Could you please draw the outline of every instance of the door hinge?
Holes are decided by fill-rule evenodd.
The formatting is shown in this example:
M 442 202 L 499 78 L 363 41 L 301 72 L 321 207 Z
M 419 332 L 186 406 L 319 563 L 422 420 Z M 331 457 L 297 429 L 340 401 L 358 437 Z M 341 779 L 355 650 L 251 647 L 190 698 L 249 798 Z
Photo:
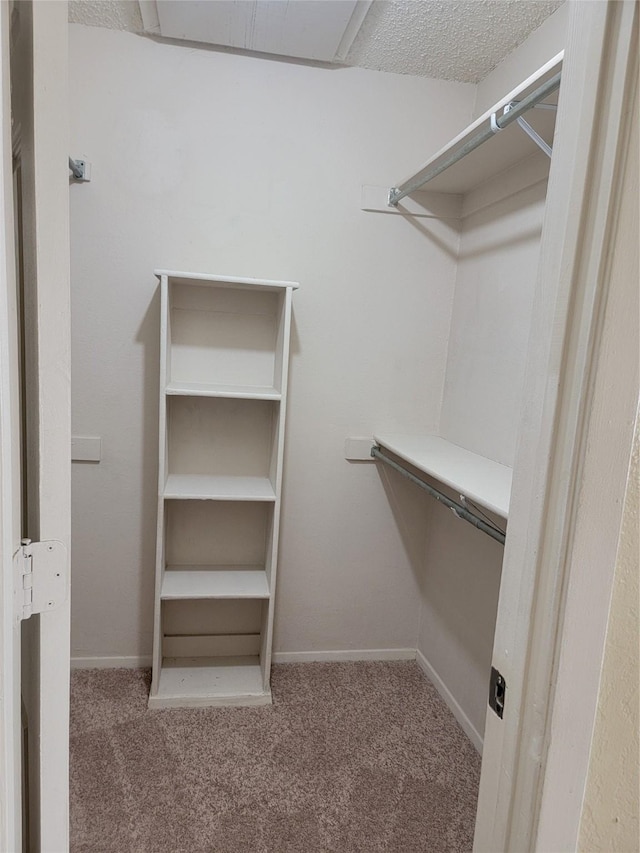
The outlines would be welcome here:
M 499 718 L 503 719 L 506 691 L 506 682 L 504 678 L 498 670 L 492 667 L 491 672 L 489 698 L 489 704 Z
M 69 578 L 66 544 L 58 540 L 47 540 L 37 543 L 25 538 L 14 557 L 18 587 L 17 602 L 18 619 L 24 620 L 37 613 L 53 610 L 66 601 L 68 596 Z

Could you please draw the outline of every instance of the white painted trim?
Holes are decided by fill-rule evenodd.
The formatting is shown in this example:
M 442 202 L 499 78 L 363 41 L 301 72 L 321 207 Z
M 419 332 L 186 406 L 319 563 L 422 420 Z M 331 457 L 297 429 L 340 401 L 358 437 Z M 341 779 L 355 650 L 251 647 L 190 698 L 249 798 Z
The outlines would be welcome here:
M 2 71 L 0 90 L 0 850 L 21 850 L 23 842 L 21 812 L 22 777 L 21 764 L 21 688 L 20 678 L 21 628 L 16 618 L 14 556 L 20 540 L 20 422 L 18 356 L 18 331 L 16 293 L 15 225 L 13 211 L 13 180 L 11 134 L 10 29 L 10 11 L 7 3 L 0 6 L 0 64 Z
M 273 657 L 274 663 L 322 662 L 340 661 L 391 660 L 412 660 L 416 658 L 416 650 L 408 647 L 398 649 L 340 650 L 305 651 L 287 652 L 274 652 Z M 118 656 L 77 656 L 71 658 L 71 669 L 106 668 L 134 668 L 151 666 L 152 656 L 148 655 Z
M 505 677 L 509 692 L 503 720 L 488 714 L 474 845 L 476 853 L 509 850 L 574 850 L 579 812 L 573 805 L 584 782 L 583 753 L 565 751 L 564 784 L 548 785 L 545 750 L 550 734 L 567 738 L 552 728 L 554 697 L 566 592 L 570 585 L 571 563 L 584 462 L 593 373 L 601 342 L 598 337 L 608 282 L 601 262 L 610 249 L 607 223 L 612 213 L 613 170 L 620 158 L 618 144 L 623 124 L 620 112 L 624 73 L 631 63 L 629 18 L 634 3 L 571 3 L 571 17 L 547 203 L 525 385 L 524 406 L 514 476 L 509 532 L 506 545 L 492 663 Z M 604 452 L 613 473 L 626 442 L 625 412 L 611 409 L 606 412 L 613 436 Z M 572 671 L 564 687 L 571 692 L 574 707 L 583 711 L 592 700 L 587 686 Z M 617 502 L 610 489 L 616 473 L 602 478 L 601 506 L 609 520 Z M 544 787 L 555 817 L 553 833 L 540 810 L 540 794 Z M 612 526 L 591 520 L 603 542 L 611 536 Z M 575 659 L 598 667 L 597 656 L 579 649 Z M 607 595 L 589 603 L 594 614 L 609 607 Z M 574 730 L 584 725 L 584 712 L 570 721 Z M 588 579 L 590 570 L 584 562 L 575 571 Z M 590 624 L 584 634 L 585 647 L 592 648 Z M 610 379 L 625 384 L 624 376 Z M 605 564 L 594 571 L 609 571 Z
M 153 35 L 161 36 L 161 31 L 156 0 L 139 0 L 139 5 L 142 19 L 144 31 Z
M 147 655 L 123 656 L 79 656 L 71 658 L 71 670 L 92 669 L 99 669 L 122 668 L 130 669 L 137 668 L 150 668 L 152 660 L 151 654 Z
M 638 2 L 618 4 L 614 29 L 620 30 L 615 60 L 607 65 L 607 111 L 603 118 L 606 123 L 596 156 L 601 165 L 587 217 L 579 275 L 594 286 L 595 295 L 588 368 L 589 385 L 582 404 L 577 458 L 579 465 L 565 566 L 565 577 L 558 636 L 554 654 L 554 692 L 548 708 L 536 849 L 550 852 L 577 849 L 608 624 L 639 393 L 638 232 L 638 35 Z M 562 810 L 557 810 L 558 792 L 564 793 Z
M 284 663 L 378 660 L 382 661 L 395 660 L 412 660 L 416 658 L 416 650 L 408 647 L 398 649 L 342 650 L 279 652 L 273 653 L 273 662 L 277 664 Z M 148 655 L 116 656 L 76 656 L 71 658 L 71 669 L 114 668 L 146 668 L 151 666 L 152 656 Z
M 403 660 L 415 660 L 417 650 L 409 648 L 399 648 L 397 649 L 335 650 L 310 651 L 278 652 L 273 652 L 273 662 L 277 664 L 284 663 L 319 662 L 363 661 L 376 660 L 382 661 Z
M 382 661 L 399 660 L 414 660 L 416 656 L 416 650 L 411 648 L 393 649 L 337 650 L 278 652 L 273 653 L 273 663 L 278 664 L 284 663 L 357 661 L 378 660 Z M 71 669 L 112 668 L 145 668 L 151 666 L 152 656 L 148 655 L 118 656 L 77 656 L 71 658 Z
M 274 280 L 245 277 L 212 275 L 212 274 L 156 269 L 153 273 L 159 278 L 165 277 L 169 279 L 191 280 L 194 285 L 200 282 L 210 282 L 222 286 L 226 285 L 231 287 L 242 285 L 246 285 L 257 288 L 260 287 L 280 290 L 288 288 L 295 290 L 299 288 L 299 282 Z
M 35 193 L 35 250 L 37 301 L 38 411 L 38 511 L 40 539 L 58 539 L 65 543 L 70 556 L 71 518 L 71 468 L 70 464 L 71 406 L 69 180 L 66 166 L 69 153 L 68 28 L 66 3 L 33 3 L 32 8 L 33 36 L 34 183 Z M 39 837 L 36 818 L 32 823 L 31 846 L 44 851 L 66 851 L 69 844 L 69 712 L 70 604 L 69 598 L 58 609 L 40 614 L 35 638 L 39 687 L 37 720 L 29 719 L 31 752 L 37 751 L 37 759 L 32 762 L 40 778 L 32 783 L 31 817 L 39 807 Z
M 426 676 L 432 683 L 453 714 L 460 726 L 471 741 L 478 752 L 482 755 L 483 749 L 483 738 L 464 711 L 435 669 L 419 649 L 416 652 L 416 661 Z
M 354 10 L 345 30 L 334 56 L 334 62 L 343 62 L 347 55 L 355 39 L 358 34 L 372 4 L 372 0 L 357 0 Z

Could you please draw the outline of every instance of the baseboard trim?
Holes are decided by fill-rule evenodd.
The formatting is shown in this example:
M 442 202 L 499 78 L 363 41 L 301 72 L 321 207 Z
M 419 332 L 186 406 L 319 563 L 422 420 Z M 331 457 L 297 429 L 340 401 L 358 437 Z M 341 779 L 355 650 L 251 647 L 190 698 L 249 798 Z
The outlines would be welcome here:
M 306 651 L 294 652 L 274 652 L 272 658 L 274 663 L 358 661 L 375 660 L 415 660 L 417 650 L 409 648 L 395 649 L 335 650 Z M 71 669 L 110 668 L 129 668 L 150 667 L 152 662 L 151 654 L 142 656 L 86 657 L 71 657 Z
M 322 662 L 358 661 L 377 660 L 381 661 L 404 660 L 415 660 L 417 650 L 408 648 L 400 648 L 397 649 L 336 650 L 285 652 L 273 652 L 273 663 Z
M 91 669 L 95 668 L 99 669 L 114 668 L 147 668 L 151 666 L 152 660 L 152 655 L 138 655 L 140 656 L 88 657 L 71 657 L 71 669 Z
M 426 676 L 432 683 L 452 712 L 461 727 L 475 746 L 480 755 L 482 755 L 483 747 L 483 738 L 468 717 L 453 695 L 446 686 L 444 682 L 437 672 L 422 653 L 418 649 L 416 652 L 416 661 Z

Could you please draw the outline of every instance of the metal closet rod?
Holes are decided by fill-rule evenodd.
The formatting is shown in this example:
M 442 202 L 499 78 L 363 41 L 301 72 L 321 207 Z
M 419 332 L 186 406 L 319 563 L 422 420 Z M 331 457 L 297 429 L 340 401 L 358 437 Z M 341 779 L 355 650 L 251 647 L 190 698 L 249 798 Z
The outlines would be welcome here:
M 489 121 L 488 126 L 481 130 L 459 149 L 421 177 L 415 177 L 396 187 L 391 189 L 389 195 L 389 206 L 396 206 L 401 199 L 420 188 L 470 153 L 489 139 L 497 132 L 515 121 L 526 112 L 560 87 L 561 79 L 561 71 L 537 88 L 510 110 L 498 118 L 494 112 Z
M 463 505 L 449 498 L 441 492 L 419 478 L 384 454 L 379 446 L 374 445 L 371 451 L 371 456 L 387 465 L 418 486 L 444 505 L 453 510 L 456 516 L 470 523 L 479 530 L 485 533 L 504 545 L 506 535 L 471 512 Z

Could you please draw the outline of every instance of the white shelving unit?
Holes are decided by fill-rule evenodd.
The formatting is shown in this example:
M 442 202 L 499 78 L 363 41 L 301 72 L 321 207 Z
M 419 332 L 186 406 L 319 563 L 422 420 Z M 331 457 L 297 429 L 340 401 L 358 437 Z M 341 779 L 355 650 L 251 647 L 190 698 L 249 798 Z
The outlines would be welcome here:
M 444 484 L 503 518 L 508 519 L 512 476 L 512 469 L 460 447 L 438 436 L 409 434 L 374 435 L 375 441 L 382 447 L 420 471 Z
M 279 527 L 292 293 L 298 284 L 159 270 L 161 301 L 161 339 L 158 521 L 153 669 L 149 708 L 266 704 L 271 701 L 270 673 Z

